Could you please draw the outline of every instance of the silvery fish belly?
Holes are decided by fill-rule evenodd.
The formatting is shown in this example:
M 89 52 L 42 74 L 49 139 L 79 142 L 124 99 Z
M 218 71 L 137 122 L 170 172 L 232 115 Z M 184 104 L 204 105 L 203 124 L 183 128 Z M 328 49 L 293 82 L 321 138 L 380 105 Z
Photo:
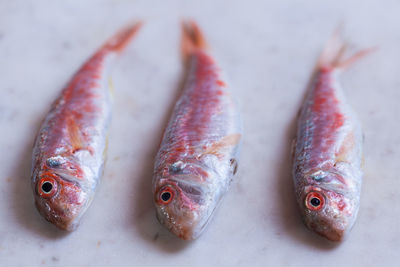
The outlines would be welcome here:
M 34 145 L 33 154 L 32 178 L 31 182 L 37 209 L 44 218 L 61 229 L 71 231 L 75 229 L 79 223 L 81 217 L 88 207 L 93 197 L 102 172 L 105 155 L 107 134 L 111 115 L 111 102 L 110 79 L 108 68 L 111 60 L 118 54 L 129 41 L 140 26 L 137 24 L 120 32 L 110 40 L 83 65 L 63 90 L 60 96 L 55 102 L 42 125 Z
M 184 90 L 176 105 L 163 137 L 155 162 L 153 181 L 153 188 L 154 200 L 159 221 L 177 236 L 185 240 L 195 239 L 201 234 L 219 203 L 223 195 L 227 192 L 233 176 L 237 172 L 238 149 L 242 137 L 240 120 L 236 105 L 214 61 L 203 47 L 202 36 L 197 26 L 193 22 L 187 24 L 183 34 L 184 49 L 189 63 L 189 71 Z M 184 46 L 191 45 L 189 48 Z
M 349 231 L 355 222 L 359 206 L 362 177 L 362 134 L 360 124 L 355 114 L 344 98 L 343 92 L 337 82 L 337 73 L 367 52 L 363 51 L 346 60 L 342 61 L 338 59 L 339 55 L 325 52 L 321 57 L 312 86 L 309 90 L 299 114 L 297 135 L 295 140 L 294 153 L 293 173 L 296 197 L 304 222 L 309 229 L 332 241 L 341 241 Z

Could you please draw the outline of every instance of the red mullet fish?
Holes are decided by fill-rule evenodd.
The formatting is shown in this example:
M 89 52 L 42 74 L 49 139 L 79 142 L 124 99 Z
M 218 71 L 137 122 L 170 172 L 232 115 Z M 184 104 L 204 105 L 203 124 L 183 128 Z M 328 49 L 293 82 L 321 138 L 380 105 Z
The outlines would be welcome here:
M 107 136 L 111 115 L 112 89 L 109 69 L 111 62 L 126 46 L 140 27 L 140 22 L 121 31 L 104 44 L 78 71 L 63 90 L 60 96 L 53 104 L 49 113 L 44 120 L 34 144 L 31 183 L 37 209 L 44 218 L 61 229 L 71 231 L 77 227 L 82 216 L 85 212 L 93 199 L 97 185 L 101 176 L 107 147 Z
M 196 238 L 202 233 L 223 196 L 227 191 L 233 177 L 237 170 L 238 151 L 242 136 L 241 124 L 237 107 L 225 82 L 221 76 L 221 72 L 207 50 L 204 38 L 197 25 L 193 22 L 183 23 L 182 49 L 184 58 L 189 64 L 188 74 L 182 94 L 176 104 L 171 118 L 165 130 L 163 137 L 155 162 L 153 181 L 153 191 L 158 220 L 177 236 L 185 240 L 191 240 Z
M 362 132 L 358 118 L 346 101 L 342 90 L 337 81 L 337 76 L 340 71 L 369 52 L 371 50 L 364 50 L 346 59 L 342 58 L 345 48 L 336 35 L 336 33 L 323 52 L 318 62 L 315 75 L 299 114 L 297 134 L 293 148 L 293 174 L 296 197 L 305 225 L 311 230 L 332 241 L 341 241 L 351 228 L 355 222 L 359 206 L 362 177 Z

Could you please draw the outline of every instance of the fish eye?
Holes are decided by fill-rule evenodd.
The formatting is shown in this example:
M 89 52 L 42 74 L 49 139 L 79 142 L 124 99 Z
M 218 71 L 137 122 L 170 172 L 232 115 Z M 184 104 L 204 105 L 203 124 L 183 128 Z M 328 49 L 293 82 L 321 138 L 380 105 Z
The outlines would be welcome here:
M 47 181 L 43 183 L 41 187 L 41 188 L 43 192 L 48 194 L 49 193 L 50 193 L 53 188 L 53 187 L 52 183 L 51 183 Z
M 305 205 L 309 210 L 316 211 L 320 210 L 324 205 L 325 201 L 325 199 L 324 195 L 319 192 L 313 191 L 308 193 L 305 199 Z
M 171 197 L 171 193 L 169 192 L 163 192 L 161 195 L 161 197 L 162 201 L 167 202 Z
M 39 195 L 44 198 L 50 198 L 55 195 L 55 194 L 57 191 L 57 183 L 55 180 L 55 179 L 48 177 L 44 178 L 43 178 L 39 181 L 37 190 L 38 190 Z
M 169 186 L 167 186 L 161 189 L 159 194 L 159 198 L 158 198 L 160 203 L 165 205 L 170 203 L 172 200 L 174 196 L 174 192 L 172 188 Z

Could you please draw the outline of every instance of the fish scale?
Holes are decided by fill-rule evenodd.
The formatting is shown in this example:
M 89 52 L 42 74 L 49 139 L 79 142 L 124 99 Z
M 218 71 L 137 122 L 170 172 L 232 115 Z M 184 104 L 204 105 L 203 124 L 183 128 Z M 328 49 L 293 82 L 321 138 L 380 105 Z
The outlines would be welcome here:
M 187 240 L 195 239 L 202 233 L 213 214 L 221 199 L 228 189 L 235 172 L 239 146 L 241 142 L 241 125 L 238 110 L 229 90 L 222 77 L 221 71 L 207 50 L 202 34 L 194 22 L 184 23 L 183 38 L 183 51 L 189 70 L 183 91 L 175 106 L 173 113 L 167 126 L 155 161 L 153 180 L 153 188 L 154 200 L 159 221 L 180 238 Z
M 339 72 L 372 50 L 363 50 L 344 60 L 341 57 L 345 47 L 336 34 L 330 41 L 320 57 L 312 84 L 307 93 L 299 114 L 297 132 L 293 149 L 293 175 L 296 198 L 304 222 L 307 227 L 318 234 L 332 241 L 342 241 L 355 223 L 359 207 L 362 178 L 362 133 L 359 121 L 355 113 L 347 102 L 341 87 L 337 81 Z
M 107 144 L 107 137 L 111 114 L 112 97 L 109 85 L 109 68 L 113 60 L 123 49 L 127 45 L 139 28 L 141 24 L 136 24 L 122 30 L 108 41 L 81 67 L 62 91 L 60 96 L 53 104 L 40 129 L 34 145 L 32 166 L 31 183 L 37 209 L 44 218 L 61 229 L 71 231 L 77 227 L 81 218 L 89 206 L 94 196 L 96 188 L 102 174 Z

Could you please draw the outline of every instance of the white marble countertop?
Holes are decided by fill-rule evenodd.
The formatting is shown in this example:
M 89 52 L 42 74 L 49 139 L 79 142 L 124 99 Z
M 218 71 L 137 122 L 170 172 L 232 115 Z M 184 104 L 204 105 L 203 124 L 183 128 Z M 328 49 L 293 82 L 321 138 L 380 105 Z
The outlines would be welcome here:
M 400 114 L 400 76 L 398 71 L 400 58 L 399 1 L 316 1 L 214 1 L 130 1 L 124 0 L 42 1 L 4 0 L 0 4 L 0 151 L 0 266 L 292 266 L 398 266 L 400 241 L 400 178 L 400 137 L 398 121 Z M 245 129 L 244 142 L 236 180 L 203 235 L 197 241 L 187 242 L 179 240 L 160 225 L 156 219 L 152 203 L 151 184 L 153 161 L 161 135 L 183 75 L 179 52 L 180 22 L 181 17 L 193 17 L 203 29 L 241 104 Z M 290 142 L 296 114 L 307 83 L 319 52 L 334 29 L 340 22 L 344 23 L 346 35 L 355 49 L 379 45 L 380 49 L 342 75 L 341 81 L 350 102 L 361 118 L 365 135 L 365 176 L 358 220 L 348 239 L 340 245 L 333 245 L 305 229 L 297 212 L 290 173 Z M 34 206 L 29 176 L 32 143 L 40 123 L 52 102 L 77 68 L 111 35 L 121 26 L 134 19 L 143 19 L 146 23 L 137 37 L 114 68 L 115 102 L 105 174 L 92 205 L 75 232 L 65 235 L 40 217 Z

